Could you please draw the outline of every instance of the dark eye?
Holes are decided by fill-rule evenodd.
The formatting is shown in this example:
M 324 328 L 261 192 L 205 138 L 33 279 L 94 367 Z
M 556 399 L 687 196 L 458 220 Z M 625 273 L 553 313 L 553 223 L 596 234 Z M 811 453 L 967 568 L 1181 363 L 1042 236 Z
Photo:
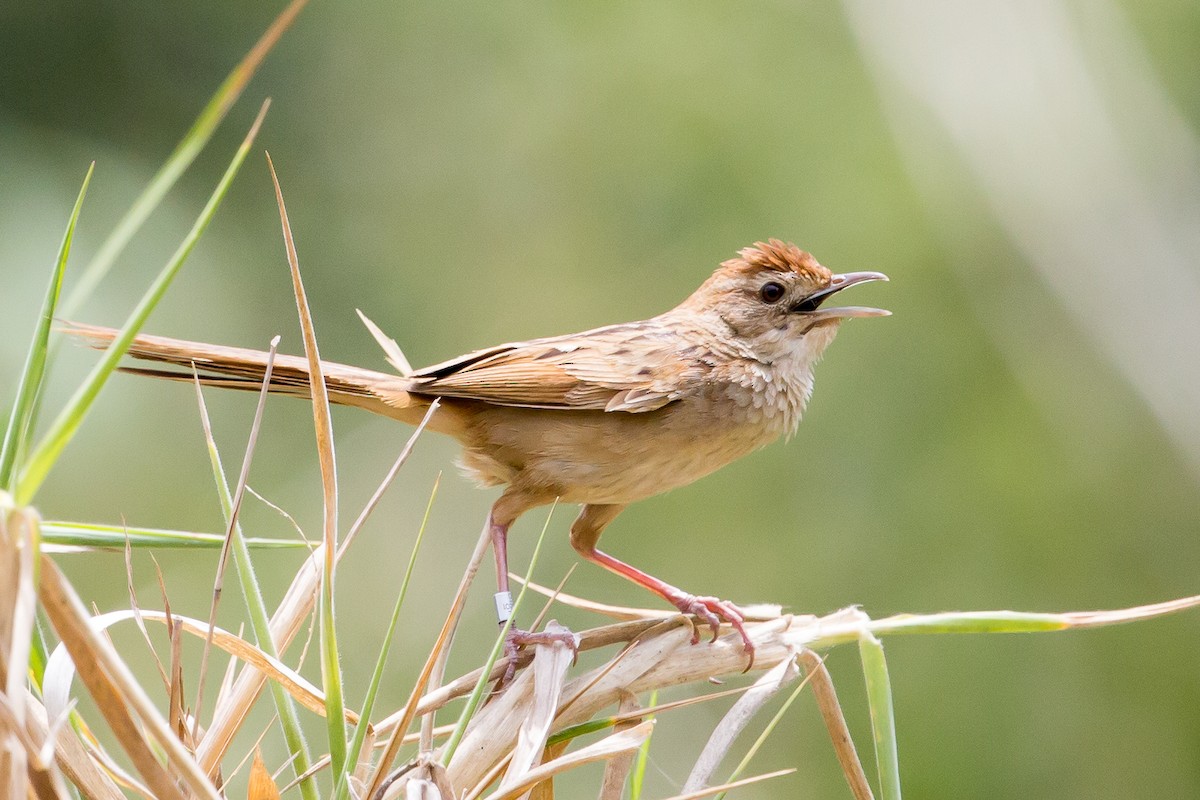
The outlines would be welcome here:
M 768 282 L 761 287 L 760 292 L 760 297 L 765 303 L 772 304 L 778 302 L 785 295 L 785 289 L 780 283 L 774 282 Z

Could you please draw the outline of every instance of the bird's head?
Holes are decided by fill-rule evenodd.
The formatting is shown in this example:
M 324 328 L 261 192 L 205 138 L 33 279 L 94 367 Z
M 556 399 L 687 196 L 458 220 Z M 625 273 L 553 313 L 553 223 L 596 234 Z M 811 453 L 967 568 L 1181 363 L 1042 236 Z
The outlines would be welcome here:
M 769 361 L 800 354 L 809 363 L 817 359 L 832 339 L 841 321 L 854 317 L 888 316 L 890 312 L 882 309 L 858 306 L 827 307 L 823 304 L 837 293 L 858 283 L 888 279 L 884 274 L 877 272 L 832 273 L 810 254 L 791 243 L 772 239 L 742 249 L 737 257 L 723 262 L 710 278 L 679 307 L 711 317 L 725 325 L 735 340 L 746 345 L 762 360 Z

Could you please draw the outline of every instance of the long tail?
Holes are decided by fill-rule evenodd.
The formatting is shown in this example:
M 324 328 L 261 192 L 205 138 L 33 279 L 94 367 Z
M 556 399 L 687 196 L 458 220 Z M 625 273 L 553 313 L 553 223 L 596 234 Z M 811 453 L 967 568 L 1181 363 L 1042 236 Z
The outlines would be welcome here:
M 154 336 L 143 335 L 135 338 L 128 351 L 129 355 L 142 360 L 174 365 L 183 369 L 122 368 L 123 372 L 180 381 L 193 381 L 193 368 L 203 385 L 257 392 L 261 387 L 268 357 L 268 352 Z M 414 425 L 421 421 L 433 398 L 410 394 L 407 390 L 408 381 L 401 376 L 325 361 L 321 361 L 330 402 L 357 407 Z M 307 398 L 311 396 L 311 381 L 307 359 L 295 356 L 277 355 L 273 364 L 270 392 Z M 85 340 L 93 347 L 103 349 L 114 339 L 118 331 L 110 328 L 68 322 L 65 332 Z M 453 435 L 457 432 L 453 415 L 438 411 L 429 427 Z

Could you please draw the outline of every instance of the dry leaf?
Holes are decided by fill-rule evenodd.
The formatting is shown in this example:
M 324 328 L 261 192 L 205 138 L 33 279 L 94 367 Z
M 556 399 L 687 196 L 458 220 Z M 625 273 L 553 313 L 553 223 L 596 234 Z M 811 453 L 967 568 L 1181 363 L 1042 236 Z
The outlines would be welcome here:
M 280 793 L 263 761 L 260 748 L 256 747 L 249 777 L 247 792 L 247 800 L 280 800 Z

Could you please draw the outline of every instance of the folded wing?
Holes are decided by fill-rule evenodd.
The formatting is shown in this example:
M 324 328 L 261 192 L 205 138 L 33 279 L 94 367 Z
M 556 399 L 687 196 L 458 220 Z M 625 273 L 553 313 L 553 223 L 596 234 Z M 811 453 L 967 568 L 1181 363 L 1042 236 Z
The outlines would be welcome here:
M 657 326 L 653 320 L 606 327 L 578 334 L 507 344 L 481 350 L 412 373 L 412 393 L 469 399 L 501 405 L 556 409 L 644 412 L 663 407 L 683 396 L 678 387 L 691 384 L 707 369 L 702 359 L 694 358 L 694 347 L 683 346 L 682 338 L 665 326 Z

